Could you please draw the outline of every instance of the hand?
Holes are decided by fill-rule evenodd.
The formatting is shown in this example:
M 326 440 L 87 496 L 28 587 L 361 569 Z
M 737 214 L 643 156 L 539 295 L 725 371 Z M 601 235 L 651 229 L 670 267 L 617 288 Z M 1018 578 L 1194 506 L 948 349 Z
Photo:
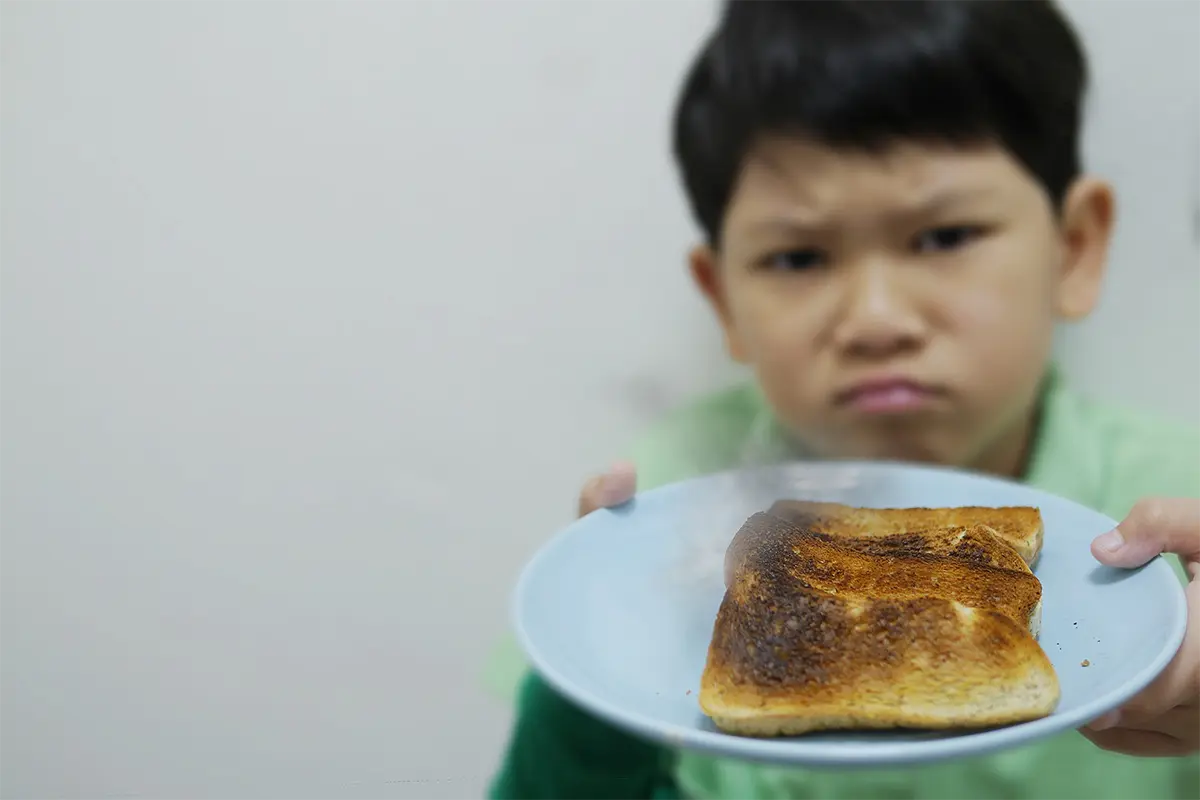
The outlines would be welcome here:
M 636 473 L 634 465 L 628 462 L 618 462 L 609 468 L 607 472 L 589 479 L 584 485 L 579 498 L 578 511 L 580 518 L 598 509 L 620 505 L 632 498 L 636 491 Z
M 1178 756 L 1193 753 L 1200 749 L 1200 579 L 1200 500 L 1180 499 L 1159 499 L 1140 501 L 1116 530 L 1097 538 L 1091 548 L 1094 557 L 1102 563 L 1115 567 L 1132 568 L 1142 565 L 1161 553 L 1168 552 L 1180 555 L 1192 579 L 1187 587 L 1187 629 L 1181 649 L 1154 682 L 1120 708 L 1091 723 L 1080 732 L 1102 749 L 1139 756 Z

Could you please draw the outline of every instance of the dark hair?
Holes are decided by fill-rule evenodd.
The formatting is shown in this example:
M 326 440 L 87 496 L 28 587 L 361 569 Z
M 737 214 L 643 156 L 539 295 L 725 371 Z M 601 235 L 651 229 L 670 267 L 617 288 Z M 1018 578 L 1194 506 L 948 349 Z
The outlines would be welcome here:
M 712 244 L 718 244 L 720 227 L 743 160 L 757 137 L 766 134 L 797 135 L 837 147 L 877 149 L 902 140 L 935 141 L 961 145 L 990 141 L 1005 147 L 1041 184 L 1057 207 L 1080 169 L 1079 140 L 1081 108 L 1087 81 L 1086 57 L 1074 31 L 1055 5 L 1047 0 L 727 0 L 718 27 L 705 44 L 686 76 L 673 121 L 673 149 L 693 213 Z

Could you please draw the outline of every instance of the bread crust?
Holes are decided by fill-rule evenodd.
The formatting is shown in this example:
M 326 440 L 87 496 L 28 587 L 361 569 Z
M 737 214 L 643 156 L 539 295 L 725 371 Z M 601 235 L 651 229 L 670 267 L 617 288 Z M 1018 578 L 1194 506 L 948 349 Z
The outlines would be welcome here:
M 986 526 L 999 539 L 1014 549 L 1026 564 L 1032 567 L 1036 562 L 1043 545 L 1044 527 L 1039 509 L 1032 507 L 984 507 L 972 506 L 937 508 L 897 508 L 881 509 L 863 508 L 840 504 L 793 500 L 779 500 L 766 512 L 812 531 L 844 536 L 873 537 L 900 534 L 915 534 L 938 529 Z

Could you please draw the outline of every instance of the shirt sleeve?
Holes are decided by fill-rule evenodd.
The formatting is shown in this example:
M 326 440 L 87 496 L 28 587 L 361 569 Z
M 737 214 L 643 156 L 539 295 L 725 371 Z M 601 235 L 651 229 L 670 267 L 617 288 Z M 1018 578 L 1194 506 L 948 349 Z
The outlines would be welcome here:
M 1139 500 L 1151 497 L 1200 498 L 1200 430 L 1161 422 L 1136 420 L 1142 425 L 1130 424 L 1109 442 L 1110 461 L 1107 465 L 1108 478 L 1104 494 L 1104 511 L 1120 522 Z M 1169 553 L 1166 558 L 1174 568 L 1182 583 L 1187 584 L 1190 579 L 1182 559 Z
M 619 729 L 571 704 L 532 672 L 510 636 L 491 657 L 486 680 L 493 692 L 503 695 L 516 694 L 516 716 L 503 759 L 489 791 L 490 798 L 642 798 L 657 800 L 679 796 L 673 773 L 678 754 Z M 682 479 L 732 466 L 757 415 L 756 394 L 743 387 L 733 387 L 667 417 L 638 438 L 625 452 L 637 467 L 639 493 Z
M 556 798 L 658 798 L 676 796 L 666 750 L 622 731 L 584 712 L 559 695 L 534 673 L 529 673 L 523 682 L 518 699 L 517 720 L 500 769 L 487 795 L 494 800 Z
M 763 406 L 751 386 L 736 386 L 729 390 L 717 393 L 666 417 L 644 432 L 624 450 L 624 455 L 637 466 L 637 491 L 645 492 L 670 483 L 735 466 Z M 482 676 L 486 691 L 507 703 L 514 702 L 529 664 L 510 633 L 501 638 L 488 653 Z
M 491 800 L 557 798 L 639 798 L 671 797 L 676 794 L 667 751 L 628 734 L 580 709 L 560 695 L 533 671 L 510 634 L 491 654 L 486 675 L 489 688 L 498 695 L 515 698 L 515 720 L 499 770 L 487 794 Z M 662 471 L 662 465 L 652 464 L 652 471 Z M 637 459 L 640 474 L 645 459 Z

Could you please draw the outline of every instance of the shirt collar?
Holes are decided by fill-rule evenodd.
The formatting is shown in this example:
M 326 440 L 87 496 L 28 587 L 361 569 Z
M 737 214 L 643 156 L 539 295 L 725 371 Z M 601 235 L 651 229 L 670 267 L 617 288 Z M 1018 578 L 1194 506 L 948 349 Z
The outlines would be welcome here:
M 1101 442 L 1090 430 L 1083 399 L 1068 389 L 1058 369 L 1053 366 L 1048 372 L 1043 389 L 1039 419 L 1024 480 L 1031 485 L 1091 507 L 1097 507 L 1101 504 L 1105 467 Z

